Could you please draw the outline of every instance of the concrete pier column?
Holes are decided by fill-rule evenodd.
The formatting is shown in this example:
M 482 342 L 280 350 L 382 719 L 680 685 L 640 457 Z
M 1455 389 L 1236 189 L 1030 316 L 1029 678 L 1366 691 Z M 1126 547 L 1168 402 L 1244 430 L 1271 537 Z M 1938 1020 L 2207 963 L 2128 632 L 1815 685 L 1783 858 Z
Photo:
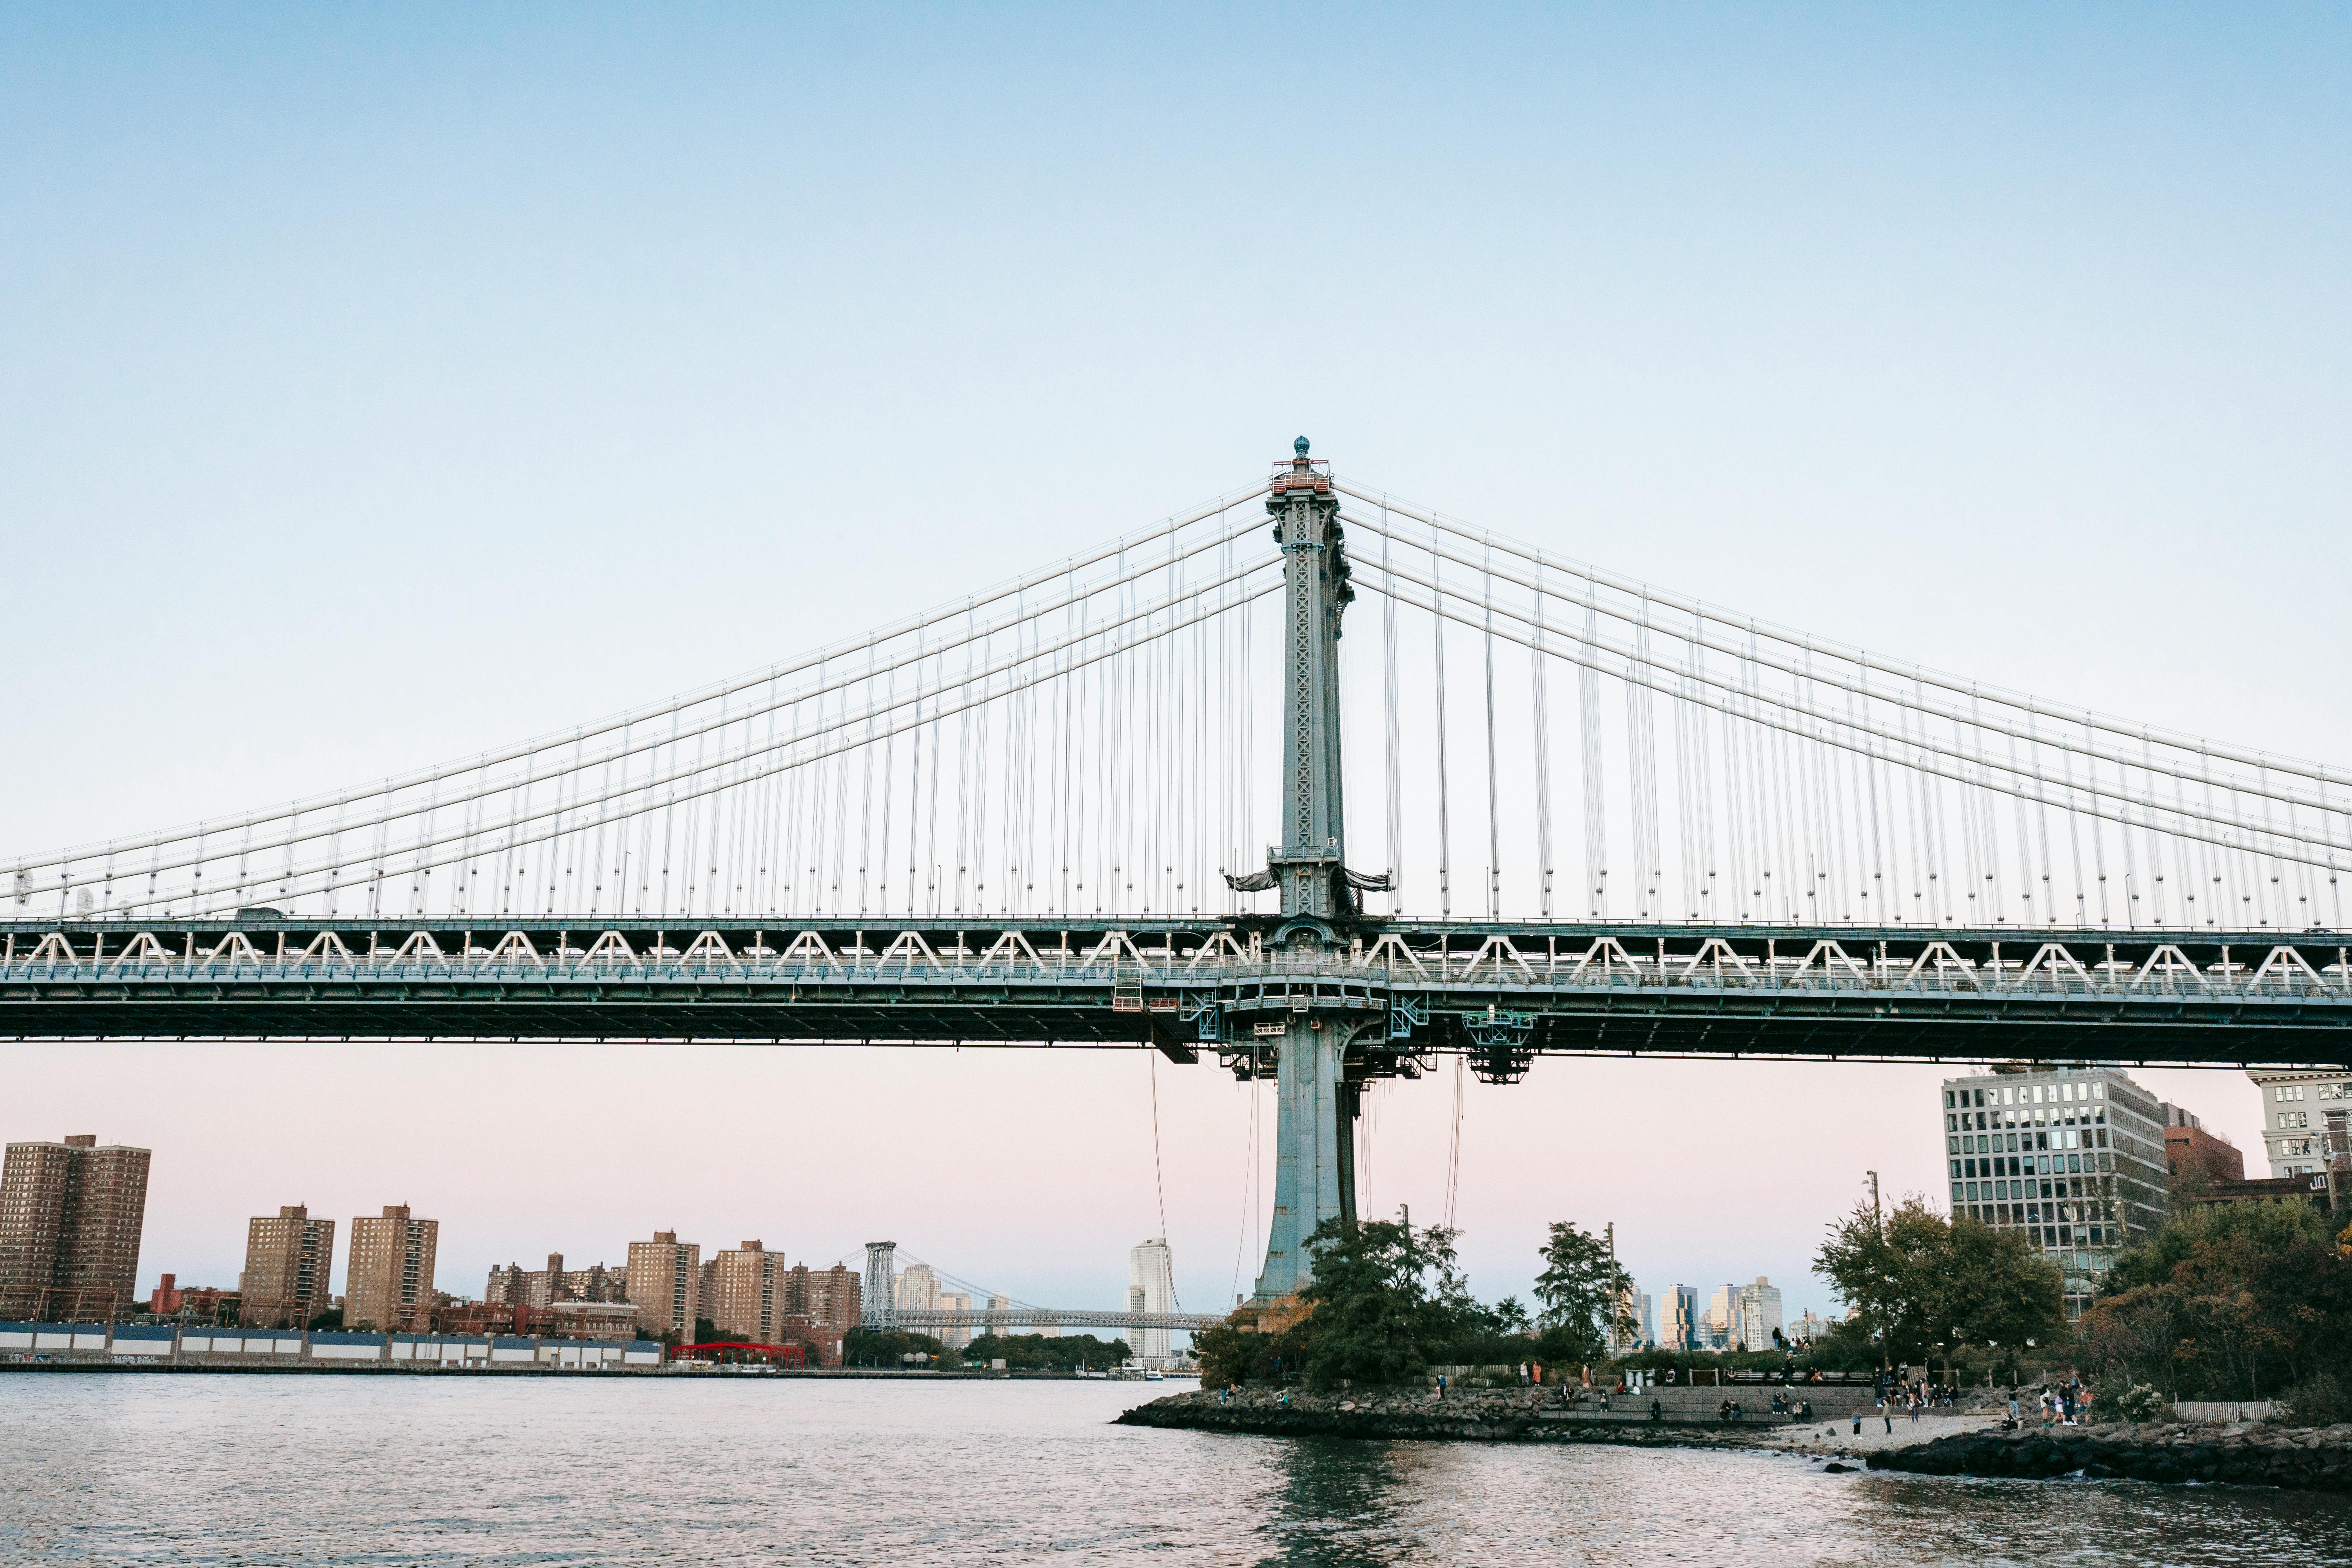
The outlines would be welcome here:
M 1344 1081 L 1344 1051 L 1349 1031 L 1337 1023 L 1295 1016 L 1280 1043 L 1277 1060 L 1276 1173 L 1274 1207 L 1264 1268 L 1255 1285 L 1255 1302 L 1263 1306 L 1296 1293 L 1312 1275 L 1306 1242 L 1320 1223 L 1333 1216 L 1355 1217 L 1356 1208 L 1352 1123 L 1358 1091 Z

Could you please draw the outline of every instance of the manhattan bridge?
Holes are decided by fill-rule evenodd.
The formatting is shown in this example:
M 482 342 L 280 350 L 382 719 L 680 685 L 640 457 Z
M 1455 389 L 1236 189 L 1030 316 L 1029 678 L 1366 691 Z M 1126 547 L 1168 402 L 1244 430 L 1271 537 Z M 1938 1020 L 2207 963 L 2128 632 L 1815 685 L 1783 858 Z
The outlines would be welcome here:
M 1318 1222 L 1355 1212 L 1354 1125 L 1367 1084 L 1423 1076 L 1450 1056 L 1488 1082 L 1517 1082 L 1538 1056 L 1575 1053 L 2269 1064 L 2352 1062 L 2352 983 L 2337 867 L 2352 859 L 2352 779 L 2342 769 L 2153 728 L 1816 637 L 1555 555 L 1339 478 L 1301 441 L 1265 482 L 981 594 L 739 678 L 490 752 L 229 817 L 0 862 L 0 1036 L 20 1038 L 520 1038 L 1144 1047 L 1276 1085 L 1276 1187 L 1257 1301 L 1294 1292 Z

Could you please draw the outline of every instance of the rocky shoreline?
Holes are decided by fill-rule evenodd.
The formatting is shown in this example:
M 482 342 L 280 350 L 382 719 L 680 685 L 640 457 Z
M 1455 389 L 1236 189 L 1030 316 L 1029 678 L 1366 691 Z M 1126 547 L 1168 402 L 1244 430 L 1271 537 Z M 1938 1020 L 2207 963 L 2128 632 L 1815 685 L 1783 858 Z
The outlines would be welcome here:
M 2026 1479 L 2084 1478 L 2252 1485 L 2352 1493 L 2352 1424 L 2307 1430 L 2246 1422 L 2221 1427 L 2192 1423 L 2130 1424 L 2000 1431 L 1990 1414 L 1896 1424 L 1890 1435 L 1874 1416 L 1855 1438 L 1843 1422 L 1646 1420 L 1637 1412 L 1599 1412 L 1589 1405 L 1563 1405 L 1549 1389 L 1458 1390 L 1441 1400 L 1425 1390 L 1409 1388 L 1319 1394 L 1293 1390 L 1287 1399 L 1264 1389 L 1236 1391 L 1228 1402 L 1209 1391 L 1173 1394 L 1129 1410 L 1116 1419 L 1126 1426 L 1265 1436 L 1579 1444 L 1739 1449 L 1861 1460 L 1873 1469 L 1927 1475 Z
M 1870 1468 L 1916 1474 L 2048 1479 L 2063 1477 L 2254 1485 L 2306 1490 L 2352 1492 L 2352 1423 L 2320 1428 L 2289 1428 L 2259 1423 L 2223 1426 L 2175 1423 L 2113 1425 L 1956 1435 L 1913 1447 L 1868 1455 Z
M 1424 1390 L 1408 1388 L 1320 1394 L 1293 1389 L 1287 1400 L 1262 1388 L 1236 1391 L 1228 1403 L 1208 1390 L 1171 1395 L 1129 1410 L 1116 1419 L 1121 1425 L 1265 1436 L 1613 1444 L 1625 1446 L 1743 1448 L 1774 1446 L 1772 1438 L 1790 1434 L 1788 1424 L 1759 1417 L 1740 1424 L 1685 1419 L 1650 1421 L 1635 1411 L 1599 1412 L 1587 1405 L 1562 1405 L 1551 1389 L 1454 1390 L 1442 1399 Z

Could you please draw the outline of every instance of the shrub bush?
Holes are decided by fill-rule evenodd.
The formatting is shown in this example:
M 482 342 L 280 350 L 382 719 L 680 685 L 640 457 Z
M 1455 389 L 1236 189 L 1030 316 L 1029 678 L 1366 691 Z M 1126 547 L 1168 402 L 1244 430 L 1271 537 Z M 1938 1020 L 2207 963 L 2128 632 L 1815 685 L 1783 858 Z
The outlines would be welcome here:
M 2114 1384 L 2112 1390 L 2102 1388 L 2096 1392 L 2095 1405 L 2101 1413 L 2123 1421 L 2146 1422 L 2158 1418 L 2168 1405 L 2160 1391 L 2149 1384 L 2124 1380 Z
M 2273 1418 L 2298 1426 L 2324 1426 L 2352 1420 L 2352 1398 L 2334 1377 L 2322 1371 L 2290 1391 L 2273 1408 Z

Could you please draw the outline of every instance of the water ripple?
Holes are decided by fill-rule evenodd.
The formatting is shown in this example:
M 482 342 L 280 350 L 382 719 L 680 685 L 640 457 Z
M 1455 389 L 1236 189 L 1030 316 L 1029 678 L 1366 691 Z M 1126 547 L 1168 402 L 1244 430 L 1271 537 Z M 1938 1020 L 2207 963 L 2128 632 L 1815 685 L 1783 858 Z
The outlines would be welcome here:
M 1405 1564 L 1743 1564 L 2095 1565 L 2099 1568 L 2210 1568 L 2352 1562 L 2352 1500 L 2259 1490 L 1827 1475 L 1798 1458 L 1700 1451 L 1263 1439 L 1116 1428 L 1108 1420 L 1147 1392 L 1133 1384 L 0 1374 L 0 1563 L 331 1568 L 438 1563 L 486 1568 L 587 1564 L 1167 1563 L 1379 1568 Z

